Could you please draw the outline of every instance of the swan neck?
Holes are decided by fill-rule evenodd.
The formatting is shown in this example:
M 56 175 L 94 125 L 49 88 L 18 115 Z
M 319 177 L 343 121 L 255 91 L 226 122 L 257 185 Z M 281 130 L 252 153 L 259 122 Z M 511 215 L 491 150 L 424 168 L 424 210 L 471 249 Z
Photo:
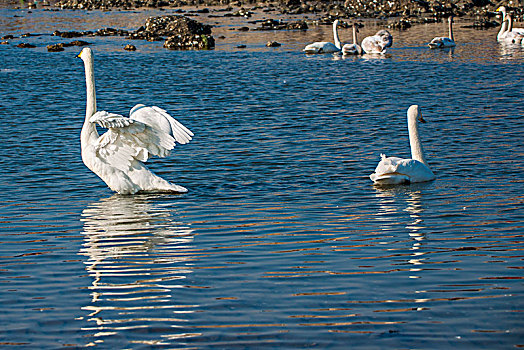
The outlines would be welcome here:
M 452 27 L 453 20 L 450 20 L 449 23 L 449 37 L 453 42 L 454 40 L 454 39 Z
M 337 24 L 338 24 L 336 20 L 333 24 L 333 33 L 335 46 L 339 49 L 341 49 L 341 43 L 338 34 Z
M 508 32 L 512 32 L 513 28 L 513 21 L 511 16 L 509 14 L 507 17 L 508 26 L 507 24 L 507 30 Z
M 86 141 L 92 137 L 98 137 L 98 132 L 97 134 L 96 127 L 89 120 L 96 111 L 96 98 L 95 83 L 93 65 L 93 60 L 90 54 L 84 61 L 86 84 L 86 114 L 84 124 L 82 129 L 81 138 L 82 142 Z
M 497 36 L 498 39 L 502 39 L 501 38 L 506 31 L 507 29 L 507 24 L 506 20 L 503 20 L 501 26 L 501 27 Z
M 356 44 L 354 45 L 358 44 L 357 39 L 356 27 L 354 25 L 353 27 L 353 44 Z
M 419 135 L 417 120 L 417 116 L 416 113 L 409 113 L 408 116 L 408 128 L 409 136 L 411 151 L 412 159 L 419 161 L 428 166 L 426 159 L 425 159 Z

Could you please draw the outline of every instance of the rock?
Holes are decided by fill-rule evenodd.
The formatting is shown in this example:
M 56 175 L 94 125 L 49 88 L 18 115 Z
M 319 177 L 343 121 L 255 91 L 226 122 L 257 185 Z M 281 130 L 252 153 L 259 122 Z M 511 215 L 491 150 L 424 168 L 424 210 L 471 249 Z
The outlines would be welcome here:
M 260 27 L 256 28 L 256 30 L 293 30 L 298 29 L 303 30 L 307 30 L 308 28 L 306 21 L 299 21 L 287 23 L 279 20 L 269 19 L 262 22 Z
M 185 16 L 179 15 L 167 15 L 169 16 L 151 17 L 146 21 L 145 25 L 129 36 L 130 39 L 144 39 L 150 41 L 163 40 L 162 37 L 167 37 L 164 43 L 164 47 L 170 49 L 212 49 L 215 45 L 215 41 L 211 34 L 211 26 L 203 24 L 195 20 Z
M 240 45 L 235 46 L 238 48 L 246 48 L 247 46 L 242 44 Z
M 7 41 L 4 41 L 0 42 L 1 45 L 7 45 L 10 43 Z
M 403 18 L 401 18 L 401 19 L 392 23 L 388 25 L 389 28 L 401 30 L 405 30 L 411 27 L 412 25 L 410 20 Z
M 1 38 L 4 40 L 14 39 L 15 37 L 12 35 L 6 35 Z
M 63 32 L 56 30 L 57 31 L 53 32 L 53 36 L 58 36 L 64 38 L 71 38 L 80 37 L 93 34 L 93 32 L 89 31 L 79 32 L 75 31 Z
M 135 46 L 131 44 L 127 44 L 126 46 L 125 44 L 124 50 L 131 51 L 136 51 L 136 47 Z
M 34 48 L 37 46 L 27 43 L 21 43 L 17 45 L 16 46 L 16 47 L 23 48 Z
M 66 45 L 69 46 L 80 46 L 78 47 L 90 45 L 90 43 L 85 41 L 80 40 L 76 40 L 71 42 L 70 43 Z
M 205 34 L 200 35 L 198 34 L 189 34 L 183 35 L 179 34 L 179 35 L 170 36 L 164 43 L 163 47 L 170 49 L 212 49 L 215 45 L 214 38 Z
M 64 51 L 64 45 L 62 44 L 55 44 L 51 45 L 47 45 L 47 48 L 48 52 L 57 52 Z
M 244 27 L 246 26 L 238 28 L 238 31 L 245 32 L 249 31 L 249 27 Z
M 275 41 L 271 41 L 267 42 L 266 46 L 269 47 L 280 47 L 281 45 L 281 44 Z

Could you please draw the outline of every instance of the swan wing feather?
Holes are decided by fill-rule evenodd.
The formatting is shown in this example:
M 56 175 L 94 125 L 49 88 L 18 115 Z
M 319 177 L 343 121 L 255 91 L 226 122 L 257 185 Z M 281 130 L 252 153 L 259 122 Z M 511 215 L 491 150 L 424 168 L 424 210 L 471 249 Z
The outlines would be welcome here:
M 185 144 L 189 142 L 194 135 L 191 131 L 170 115 L 162 108 L 155 106 L 150 107 L 139 104 L 132 108 L 130 114 L 130 119 L 139 121 L 172 136 L 179 144 Z
M 97 156 L 107 163 L 123 171 L 129 170 L 132 166 L 134 160 L 145 162 L 152 156 L 164 157 L 168 155 L 175 145 L 175 139 L 170 135 L 164 132 L 139 121 L 124 117 L 120 115 L 102 111 L 94 114 L 90 119 L 91 122 L 95 122 L 101 126 L 109 129 L 101 136 L 100 136 L 94 145 Z
M 369 36 L 365 38 L 364 38 L 361 43 L 362 50 L 366 53 L 370 54 L 374 53 L 378 53 L 382 54 L 386 52 L 386 48 L 385 47 L 379 38 L 375 36 Z
M 397 179 L 406 179 L 402 182 L 423 182 L 433 180 L 435 177 L 432 171 L 423 163 L 417 160 L 411 159 L 407 159 L 396 157 L 387 157 L 383 154 L 381 154 L 381 160 L 377 166 L 374 173 L 369 176 L 375 182 L 378 180 L 390 177 L 393 177 Z

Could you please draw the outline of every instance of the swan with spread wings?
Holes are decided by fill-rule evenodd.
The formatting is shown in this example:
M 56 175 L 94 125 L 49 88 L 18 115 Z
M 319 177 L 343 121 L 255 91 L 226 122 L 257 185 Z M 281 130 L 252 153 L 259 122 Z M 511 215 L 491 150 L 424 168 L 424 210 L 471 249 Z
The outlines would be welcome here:
M 93 56 L 91 48 L 84 48 L 78 56 L 84 61 L 86 80 L 86 116 L 81 133 L 81 141 L 82 159 L 85 165 L 105 182 L 112 190 L 121 194 L 134 194 L 138 192 L 171 192 L 182 193 L 187 192 L 186 188 L 171 183 L 155 174 L 143 164 L 152 156 L 166 157 L 174 147 L 176 143 L 185 144 L 192 140 L 193 133 L 161 108 L 154 106 L 150 107 L 140 104 L 132 108 L 128 117 L 103 111 L 96 112 L 96 98 L 93 65 Z M 99 135 L 95 124 L 108 129 L 104 134 Z

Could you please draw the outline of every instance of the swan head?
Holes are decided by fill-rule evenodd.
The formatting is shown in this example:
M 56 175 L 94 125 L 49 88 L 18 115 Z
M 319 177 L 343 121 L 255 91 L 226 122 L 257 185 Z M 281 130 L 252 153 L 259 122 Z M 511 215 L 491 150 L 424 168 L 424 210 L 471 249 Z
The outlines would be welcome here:
M 388 30 L 380 30 L 374 35 L 377 37 L 379 37 L 381 41 L 384 45 L 384 47 L 391 47 L 393 42 L 393 37 Z
M 412 118 L 417 120 L 422 123 L 426 123 L 427 122 L 423 119 L 421 111 L 419 106 L 417 105 L 411 105 L 408 109 L 407 113 L 409 118 Z
M 496 12 L 500 12 L 505 13 L 506 11 L 506 10 L 505 6 L 501 6 L 497 8 L 496 11 Z
M 85 48 L 83 48 L 81 52 L 77 55 L 77 57 L 82 59 L 85 62 L 88 58 L 92 57 L 92 52 L 91 48 L 87 47 Z

